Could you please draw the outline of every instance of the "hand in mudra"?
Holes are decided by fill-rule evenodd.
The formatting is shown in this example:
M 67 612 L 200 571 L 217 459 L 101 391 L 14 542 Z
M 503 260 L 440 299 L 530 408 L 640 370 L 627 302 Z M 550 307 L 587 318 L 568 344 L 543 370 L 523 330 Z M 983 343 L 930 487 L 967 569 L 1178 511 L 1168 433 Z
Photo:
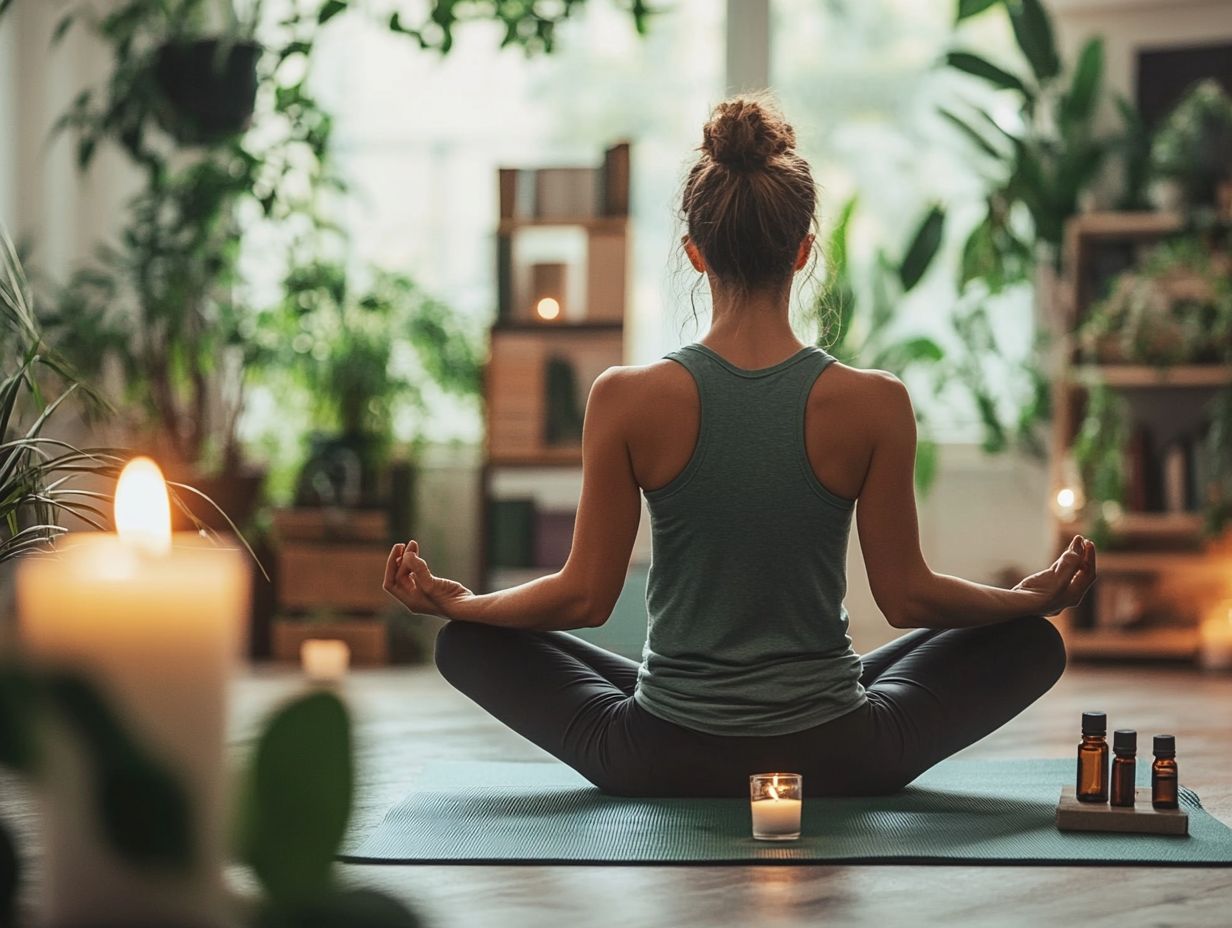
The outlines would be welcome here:
M 1024 579 L 1012 589 L 1030 594 L 1037 604 L 1029 611 L 1047 615 L 1055 615 L 1068 608 L 1078 605 L 1096 579 L 1096 553 L 1094 543 L 1077 534 L 1067 549 L 1051 566 Z
M 407 543 L 394 545 L 387 561 L 383 585 L 383 589 L 414 613 L 434 615 L 444 618 L 452 618 L 454 610 L 458 604 L 474 595 L 470 590 L 455 581 L 437 577 L 432 574 L 425 560 L 420 556 L 419 545 L 414 539 Z

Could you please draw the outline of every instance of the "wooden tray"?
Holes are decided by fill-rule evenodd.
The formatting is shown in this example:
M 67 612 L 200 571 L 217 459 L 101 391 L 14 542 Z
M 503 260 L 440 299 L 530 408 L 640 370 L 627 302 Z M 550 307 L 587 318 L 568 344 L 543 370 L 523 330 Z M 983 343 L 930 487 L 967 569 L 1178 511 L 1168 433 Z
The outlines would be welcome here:
M 1080 831 L 1183 835 L 1188 835 L 1188 815 L 1183 809 L 1169 810 L 1155 810 L 1151 803 L 1151 789 L 1138 787 L 1135 796 L 1135 804 L 1132 808 L 1077 801 L 1073 785 L 1062 788 L 1056 811 L 1056 828 L 1062 831 Z

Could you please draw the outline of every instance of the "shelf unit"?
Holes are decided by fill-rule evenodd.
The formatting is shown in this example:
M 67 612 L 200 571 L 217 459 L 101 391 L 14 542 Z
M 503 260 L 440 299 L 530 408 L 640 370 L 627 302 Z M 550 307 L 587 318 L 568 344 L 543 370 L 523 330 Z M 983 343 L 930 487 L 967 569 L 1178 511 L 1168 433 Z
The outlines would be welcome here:
M 553 572 L 562 565 L 571 537 L 581 470 L 581 423 L 590 386 L 603 369 L 623 363 L 629 264 L 629 199 L 630 145 L 621 141 L 606 150 L 600 167 L 499 168 L 500 214 L 496 229 L 498 315 L 490 330 L 490 351 L 484 374 L 486 430 L 484 465 L 481 470 L 481 585 L 486 590 L 509 587 Z
M 1070 653 L 1074 658 L 1187 660 L 1196 657 L 1199 638 L 1196 625 L 1206 601 L 1224 596 L 1232 582 L 1232 546 L 1227 538 L 1212 540 L 1204 536 L 1204 516 L 1199 511 L 1126 511 L 1112 524 L 1113 542 L 1097 554 L 1101 581 L 1080 607 L 1057 617 Z M 1134 364 L 1092 363 L 1076 358 L 1073 335 L 1097 300 L 1118 261 L 1132 269 L 1142 249 L 1184 230 L 1184 220 L 1179 214 L 1159 212 L 1110 212 L 1078 215 L 1066 227 L 1062 289 L 1062 354 L 1054 384 L 1052 494 L 1067 483 L 1064 459 L 1079 429 L 1087 393 L 1095 386 L 1109 386 L 1127 399 L 1132 409 L 1176 410 L 1176 418 L 1190 418 L 1215 391 L 1232 386 L 1232 365 L 1190 364 L 1162 367 Z M 1090 524 L 1081 518 L 1067 519 L 1053 511 L 1054 550 L 1062 551 L 1076 532 L 1089 533 Z M 1117 615 L 1116 606 L 1099 607 L 1101 595 L 1110 598 L 1141 589 L 1142 616 L 1136 621 Z

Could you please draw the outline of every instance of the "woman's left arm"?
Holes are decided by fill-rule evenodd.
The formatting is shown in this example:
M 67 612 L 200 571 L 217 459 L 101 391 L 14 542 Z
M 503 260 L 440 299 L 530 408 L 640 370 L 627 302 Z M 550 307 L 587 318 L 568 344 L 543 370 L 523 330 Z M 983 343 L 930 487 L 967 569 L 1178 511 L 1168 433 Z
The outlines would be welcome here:
M 597 378 L 588 398 L 583 431 L 583 485 L 570 554 L 564 567 L 558 572 L 503 591 L 476 595 L 457 582 L 433 576 L 415 540 L 393 547 L 386 566 L 384 589 L 411 610 L 452 620 L 531 630 L 558 630 L 598 626 L 607 621 L 623 586 L 642 510 L 625 437 L 627 418 L 631 413 L 626 383 L 632 371 L 613 367 Z

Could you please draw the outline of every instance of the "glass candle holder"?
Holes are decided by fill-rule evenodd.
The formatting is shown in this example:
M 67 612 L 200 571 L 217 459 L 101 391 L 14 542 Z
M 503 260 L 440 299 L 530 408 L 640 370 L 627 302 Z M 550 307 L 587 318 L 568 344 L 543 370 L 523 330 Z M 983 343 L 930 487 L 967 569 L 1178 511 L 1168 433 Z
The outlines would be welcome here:
M 753 839 L 772 841 L 787 841 L 799 839 L 801 833 L 802 789 L 803 778 L 799 773 L 756 773 L 749 777 Z

